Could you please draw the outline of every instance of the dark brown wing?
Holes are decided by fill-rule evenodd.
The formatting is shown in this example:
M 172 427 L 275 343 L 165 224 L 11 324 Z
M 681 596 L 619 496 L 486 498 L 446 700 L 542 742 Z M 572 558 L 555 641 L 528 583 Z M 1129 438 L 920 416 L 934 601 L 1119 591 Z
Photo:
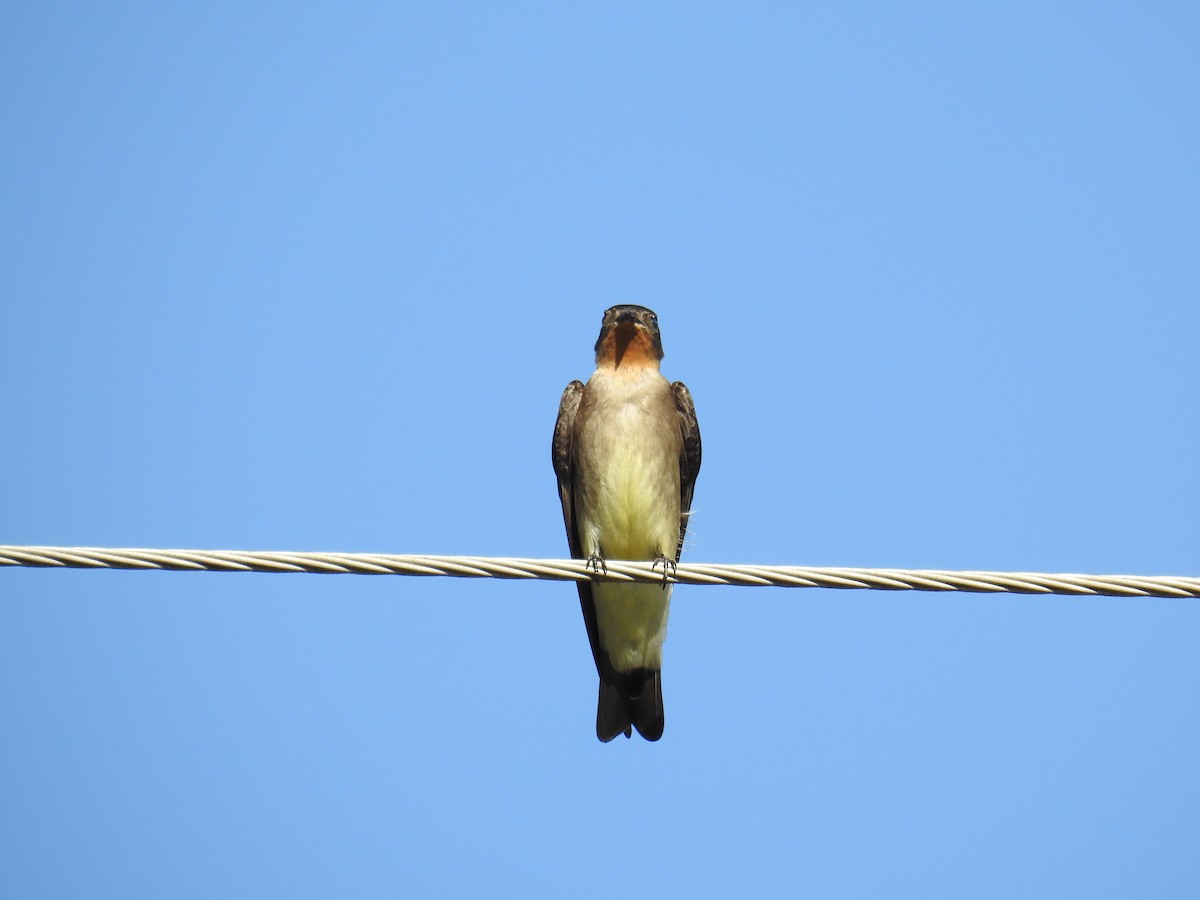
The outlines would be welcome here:
M 677 563 L 681 555 L 697 476 L 701 466 L 702 453 L 700 432 L 692 398 L 686 386 L 681 382 L 675 382 L 671 386 L 679 419 L 682 437 L 680 460 L 681 515 L 679 539 L 676 556 Z
M 576 528 L 573 501 L 573 438 L 576 415 L 583 395 L 584 385 L 576 379 L 567 385 L 562 395 L 552 441 L 552 463 L 556 475 L 565 526 L 572 558 L 582 558 L 581 544 Z
M 573 499 L 574 487 L 574 435 L 576 418 L 585 386 L 577 380 L 569 383 L 562 395 L 552 443 L 552 462 L 556 474 L 566 533 L 572 558 L 583 559 L 582 545 L 577 528 Z M 599 644 L 597 618 L 590 582 L 576 582 L 582 611 L 592 652 L 598 671 L 601 667 L 601 654 Z

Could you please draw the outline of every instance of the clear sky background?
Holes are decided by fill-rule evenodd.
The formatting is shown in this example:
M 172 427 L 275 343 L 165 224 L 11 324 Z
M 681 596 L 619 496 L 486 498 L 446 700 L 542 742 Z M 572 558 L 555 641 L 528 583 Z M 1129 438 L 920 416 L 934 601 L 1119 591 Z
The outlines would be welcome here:
M 616 303 L 643 303 L 660 313 L 668 376 L 690 385 L 705 438 L 687 561 L 1200 575 L 1197 385 L 1200 380 L 1200 7 L 1193 3 L 831 4 L 36 4 L 0 8 L 0 543 L 559 556 L 567 553 L 548 450 L 559 394 L 569 380 L 588 376 L 602 310 Z M 676 590 L 665 664 L 666 734 L 660 744 L 594 738 L 596 678 L 574 589 L 551 582 L 5 569 L 0 578 L 0 896 L 30 898 L 458 896 L 1198 897 L 1200 889 L 1200 602 L 686 587 Z

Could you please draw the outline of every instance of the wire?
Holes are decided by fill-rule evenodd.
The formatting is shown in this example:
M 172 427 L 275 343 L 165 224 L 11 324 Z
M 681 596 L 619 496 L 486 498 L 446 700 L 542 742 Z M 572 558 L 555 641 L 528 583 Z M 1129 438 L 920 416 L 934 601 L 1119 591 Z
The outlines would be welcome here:
M 665 578 L 662 566 L 648 562 L 607 560 L 598 574 L 583 560 L 346 553 L 131 549 L 0 545 L 0 566 L 145 570 L 441 576 L 574 581 L 594 580 L 661 583 Z M 1182 597 L 1200 598 L 1200 578 L 1165 576 L 1088 575 L 992 572 L 681 563 L 666 577 L 669 582 L 702 585 L 720 585 L 1072 595 Z

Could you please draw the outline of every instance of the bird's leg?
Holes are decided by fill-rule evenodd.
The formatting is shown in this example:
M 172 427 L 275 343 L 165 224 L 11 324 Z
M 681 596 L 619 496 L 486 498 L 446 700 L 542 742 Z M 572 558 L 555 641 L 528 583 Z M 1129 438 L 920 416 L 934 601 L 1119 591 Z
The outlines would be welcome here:
M 603 557 L 599 552 L 595 552 L 587 557 L 585 564 L 585 570 L 589 569 L 594 573 L 594 577 L 598 577 L 602 572 L 607 576 L 607 568 L 606 563 Z
M 673 578 L 677 564 L 674 559 L 660 554 L 652 563 L 652 571 L 657 569 L 661 564 L 663 570 L 661 587 L 665 590 L 669 583 L 668 579 L 669 575 Z M 668 575 L 668 568 L 671 570 Z

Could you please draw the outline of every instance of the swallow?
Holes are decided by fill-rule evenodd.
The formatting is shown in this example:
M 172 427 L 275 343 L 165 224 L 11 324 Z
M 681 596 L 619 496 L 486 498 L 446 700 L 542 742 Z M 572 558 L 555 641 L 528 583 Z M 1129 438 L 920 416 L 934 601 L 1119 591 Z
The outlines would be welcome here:
M 606 570 L 606 560 L 645 560 L 663 568 L 662 584 L 621 584 L 597 580 L 576 583 L 586 628 L 599 678 L 596 735 L 603 743 L 635 729 L 645 740 L 658 741 L 664 729 L 661 671 L 672 587 L 667 576 L 680 558 L 701 460 L 701 439 L 692 397 L 683 382 L 669 383 L 659 370 L 664 353 L 656 313 L 639 305 L 617 305 L 605 311 L 595 350 L 596 367 L 586 384 L 573 380 L 563 392 L 553 436 L 552 456 L 571 556 L 586 561 L 597 577 Z

